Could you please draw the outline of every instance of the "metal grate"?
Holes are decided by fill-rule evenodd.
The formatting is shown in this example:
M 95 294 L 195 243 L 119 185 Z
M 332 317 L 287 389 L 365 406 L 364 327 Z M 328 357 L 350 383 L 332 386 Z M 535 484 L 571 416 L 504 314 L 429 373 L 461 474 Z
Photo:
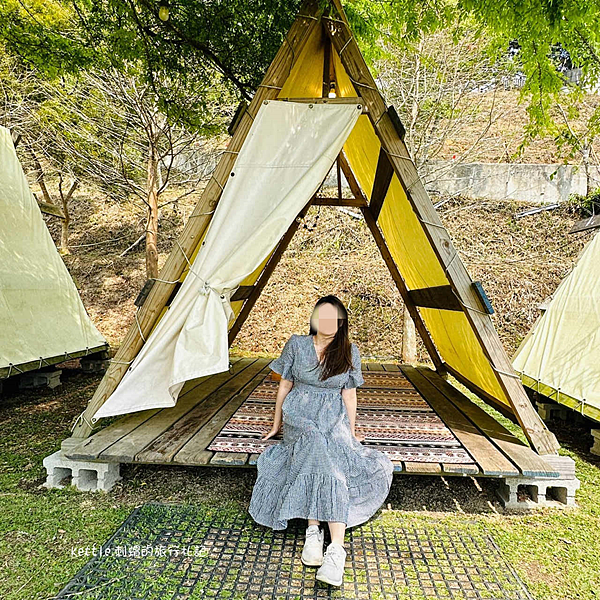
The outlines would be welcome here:
M 392 527 L 374 519 L 346 531 L 347 562 L 342 587 L 332 587 L 315 579 L 316 567 L 305 567 L 300 559 L 307 522 L 302 519 L 291 519 L 287 530 L 277 531 L 256 524 L 251 517 L 237 506 L 229 510 L 194 505 L 180 506 L 150 503 L 137 508 L 117 531 L 55 598 L 130 600 L 152 599 L 279 600 L 337 598 L 344 600 L 428 600 L 432 598 L 510 600 L 534 600 L 509 563 L 505 560 L 491 536 L 476 530 L 468 533 L 437 525 Z M 325 524 L 325 545 L 330 541 L 328 528 Z

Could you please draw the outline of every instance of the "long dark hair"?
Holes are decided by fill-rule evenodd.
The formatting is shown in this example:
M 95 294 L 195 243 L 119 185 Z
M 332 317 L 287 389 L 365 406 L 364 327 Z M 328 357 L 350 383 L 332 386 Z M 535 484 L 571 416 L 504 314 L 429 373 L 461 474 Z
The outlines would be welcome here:
M 318 299 L 311 314 L 311 321 L 309 327 L 309 335 L 316 335 L 317 329 L 313 327 L 312 320 L 312 316 L 319 305 L 326 303 L 332 304 L 337 309 L 338 317 L 338 329 L 333 339 L 324 350 L 322 355 L 323 357 L 322 362 L 317 364 L 315 368 L 322 366 L 322 371 L 318 379 L 323 380 L 335 375 L 347 372 L 352 366 L 352 349 L 348 334 L 348 314 L 346 308 L 339 298 L 334 295 L 327 295 Z M 314 343 L 312 339 L 310 343 Z

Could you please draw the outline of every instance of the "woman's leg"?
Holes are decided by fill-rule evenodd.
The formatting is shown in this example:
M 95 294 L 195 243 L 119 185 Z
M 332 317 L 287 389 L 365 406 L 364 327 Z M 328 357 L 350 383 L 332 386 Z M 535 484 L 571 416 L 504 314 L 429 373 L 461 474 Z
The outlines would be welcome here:
M 308 526 L 315 525 L 319 525 L 320 523 L 320 521 L 313 519 L 308 519 Z
M 343 546 L 344 542 L 346 523 L 342 522 L 329 522 L 330 537 L 332 542 L 336 542 Z

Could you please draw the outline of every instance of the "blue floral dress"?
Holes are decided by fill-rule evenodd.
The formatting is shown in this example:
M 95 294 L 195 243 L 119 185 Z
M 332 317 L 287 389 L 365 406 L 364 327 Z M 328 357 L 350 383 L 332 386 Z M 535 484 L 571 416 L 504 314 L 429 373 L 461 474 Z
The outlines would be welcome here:
M 344 388 L 356 388 L 364 383 L 358 347 L 352 342 L 352 368 L 345 373 L 339 374 L 322 381 L 318 379 L 321 370 L 312 335 L 291 334 L 279 358 L 272 361 L 269 366 L 283 377 L 295 383 L 282 404 L 283 440 L 262 450 L 257 460 L 257 476 L 249 507 L 249 513 L 256 522 L 276 530 L 285 529 L 290 518 L 315 519 L 324 522 L 345 522 L 347 527 L 353 527 L 366 521 L 379 509 L 387 497 L 391 486 L 394 465 L 387 455 L 377 450 L 363 446 L 352 434 L 348 414 L 340 391 Z

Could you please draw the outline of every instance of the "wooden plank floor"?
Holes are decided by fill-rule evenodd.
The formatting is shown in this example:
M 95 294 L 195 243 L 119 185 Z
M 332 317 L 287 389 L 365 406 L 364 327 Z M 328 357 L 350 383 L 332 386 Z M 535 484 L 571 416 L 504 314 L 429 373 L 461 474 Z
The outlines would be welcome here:
M 231 357 L 231 371 L 203 377 L 186 383 L 175 407 L 137 412 L 123 417 L 76 445 L 71 444 L 63 451 L 68 458 L 126 463 L 230 466 L 255 467 L 259 454 L 211 451 L 206 449 L 228 420 L 270 371 L 268 366 L 272 359 L 264 358 L 254 359 Z M 476 464 L 454 464 L 394 461 L 396 472 L 409 474 L 476 475 L 488 477 L 533 476 L 559 476 L 556 472 L 539 456 L 499 423 L 431 369 L 386 363 L 363 363 L 363 371 L 402 371 L 404 375 L 448 427 L 474 460 Z

